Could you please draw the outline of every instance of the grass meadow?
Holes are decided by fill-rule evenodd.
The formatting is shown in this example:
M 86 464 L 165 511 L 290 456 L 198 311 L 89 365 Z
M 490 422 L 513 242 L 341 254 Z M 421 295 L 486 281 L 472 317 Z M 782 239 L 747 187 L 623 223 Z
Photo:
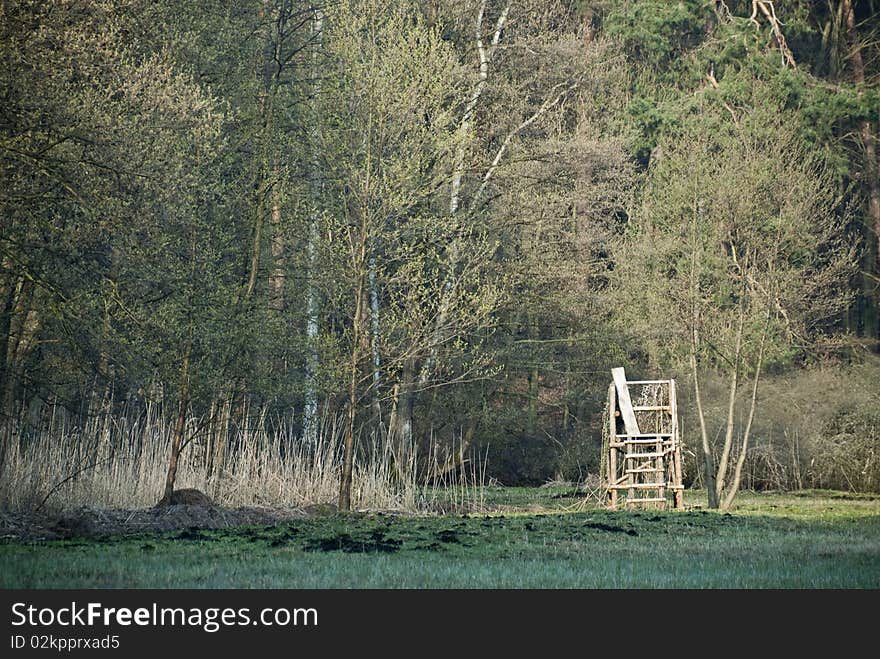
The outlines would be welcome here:
M 794 493 L 742 493 L 735 510 L 727 514 L 703 509 L 703 492 L 687 492 L 687 511 L 609 511 L 576 499 L 564 488 L 488 488 L 486 513 L 417 515 L 396 512 L 314 516 L 269 526 L 221 529 L 183 529 L 170 532 L 30 542 L 5 540 L 0 546 L 0 588 L 345 588 L 414 589 L 465 588 L 783 588 L 787 589 L 880 588 L 880 497 L 824 491 Z

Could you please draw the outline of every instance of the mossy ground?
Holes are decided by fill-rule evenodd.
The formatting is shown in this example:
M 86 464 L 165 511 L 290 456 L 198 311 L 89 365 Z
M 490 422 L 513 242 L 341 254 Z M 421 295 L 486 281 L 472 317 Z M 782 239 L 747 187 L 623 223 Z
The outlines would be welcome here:
M 10 542 L 0 545 L 0 588 L 655 588 L 880 588 L 880 498 L 827 492 L 743 494 L 731 514 L 700 509 L 700 493 L 688 492 L 688 511 L 611 511 L 585 505 L 562 488 L 491 488 L 486 494 L 495 511 L 486 514 L 418 516 L 383 513 L 316 516 L 269 526 L 222 529 L 187 529 L 161 533 L 31 542 Z

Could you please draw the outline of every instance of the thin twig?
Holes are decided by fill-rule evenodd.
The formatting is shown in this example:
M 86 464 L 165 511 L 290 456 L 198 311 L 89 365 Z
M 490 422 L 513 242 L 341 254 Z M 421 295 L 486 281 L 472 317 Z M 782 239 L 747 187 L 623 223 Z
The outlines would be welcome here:
M 71 480 L 80 474 L 90 469 L 93 469 L 103 464 L 111 462 L 114 458 L 107 458 L 107 459 L 88 465 L 74 472 L 59 482 L 49 490 L 49 491 L 38 506 L 34 509 L 34 513 L 38 512 L 46 503 L 51 496 L 56 492 L 67 482 Z

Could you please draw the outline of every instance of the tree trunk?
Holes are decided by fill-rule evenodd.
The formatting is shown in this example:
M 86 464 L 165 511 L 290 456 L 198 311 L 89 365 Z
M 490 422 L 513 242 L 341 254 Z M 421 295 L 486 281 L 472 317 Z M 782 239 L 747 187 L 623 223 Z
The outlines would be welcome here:
M 865 147 L 866 174 L 869 188 L 869 216 L 873 225 L 873 232 L 875 236 L 880 236 L 880 182 L 878 182 L 878 162 L 876 150 L 876 137 L 870 122 L 866 121 L 862 123 L 861 134 Z M 876 262 L 880 262 L 880 238 L 875 243 L 876 251 Z
M 323 41 L 323 14 L 321 9 L 315 7 L 312 21 L 314 45 L 312 56 L 312 67 L 313 87 L 311 141 L 312 155 L 310 178 L 310 189 L 312 208 L 310 216 L 307 246 L 307 268 L 306 279 L 307 299 L 306 322 L 307 351 L 304 388 L 303 435 L 306 444 L 313 447 L 317 445 L 318 437 L 318 417 L 317 378 L 319 363 L 317 342 L 319 331 L 319 319 L 318 314 L 319 296 L 316 278 L 317 259 L 316 255 L 319 238 L 319 222 L 323 184 L 320 172 L 321 155 L 319 134 L 320 130 L 319 101 L 321 90 L 320 58 Z
M 413 447 L 413 410 L 414 404 L 415 366 L 412 359 L 407 359 L 403 367 L 397 400 L 393 433 L 395 441 L 396 460 L 401 470 L 408 467 Z
M 343 463 L 338 502 L 338 510 L 343 511 L 351 511 L 351 495 L 356 424 L 358 397 L 358 388 L 363 330 L 363 308 L 364 290 L 362 273 L 358 274 L 356 285 L 355 298 L 355 310 L 352 329 L 353 335 L 349 368 L 347 424 L 345 429 Z
M 338 511 L 351 511 L 351 493 L 353 474 L 353 461 L 357 395 L 355 388 L 350 384 L 347 418 L 344 442 L 344 455 L 338 502 Z
M 490 63 L 496 47 L 500 41 L 509 13 L 511 2 L 507 2 L 497 21 L 488 50 L 483 41 L 483 22 L 487 4 L 487 0 L 483 0 L 478 13 L 475 32 L 477 50 L 480 62 L 478 81 L 473 90 L 459 124 L 459 145 L 456 151 L 450 195 L 450 215 L 454 216 L 459 209 L 462 180 L 465 168 L 465 161 L 466 138 L 470 130 L 474 112 L 487 85 Z
M 163 506 L 170 505 L 178 468 L 179 457 L 183 443 L 183 437 L 189 400 L 189 363 L 192 345 L 191 335 L 187 340 L 184 351 L 184 355 L 181 368 L 181 379 L 178 400 L 178 412 L 173 434 L 171 452 L 163 495 L 158 505 Z
M 2 392 L 0 392 L 0 413 L 4 420 L 9 420 L 11 416 L 12 401 L 14 397 L 15 371 L 15 363 L 14 356 L 18 346 L 16 314 L 25 280 L 10 276 L 10 280 L 5 291 L 3 308 L 0 317 L 0 368 L 0 382 L 2 382 Z
M 466 427 L 462 432 L 461 439 L 458 449 L 456 450 L 453 442 L 453 450 L 452 455 L 445 460 L 443 464 L 436 463 L 430 468 L 425 477 L 426 482 L 436 481 L 450 472 L 460 468 L 465 464 L 467 452 L 472 444 L 479 421 L 478 416 L 473 416 L 468 419 Z
M 39 320 L 33 300 L 35 293 L 34 285 L 28 279 L 20 279 L 15 290 L 9 329 L 5 344 L 5 356 L 3 389 L 0 398 L 0 414 L 7 419 L 13 419 L 16 400 L 23 379 L 26 360 L 35 345 L 36 335 L 39 328 Z
M 692 375 L 694 384 L 694 392 L 701 434 L 704 468 L 704 475 L 706 479 L 706 486 L 708 498 L 708 504 L 709 508 L 718 508 L 718 500 L 715 479 L 715 472 L 714 461 L 708 438 L 699 382 L 697 362 L 695 353 L 692 351 L 690 358 Z
M 217 435 L 219 408 L 220 404 L 217 397 L 213 397 L 211 402 L 209 410 L 206 434 L 204 464 L 205 462 L 205 469 L 206 481 L 210 482 L 213 474 L 214 466 L 214 457 Z
M 5 461 L 8 439 L 11 434 L 11 417 L 7 415 L 7 390 L 8 383 L 12 376 L 7 367 L 7 360 L 10 341 L 12 319 L 15 303 L 15 292 L 17 288 L 17 277 L 10 275 L 5 282 L 2 291 L 3 306 L 0 310 L 0 384 L 0 436 L 0 469 L 4 465 Z M 4 259 L 3 269 L 9 271 L 11 263 Z
M 35 294 L 33 284 L 24 278 L 13 277 L 9 283 L 4 302 L 3 325 L 4 332 L 0 337 L 2 341 L 2 349 L 0 365 L 0 419 L 0 467 L 5 463 L 8 444 L 15 419 L 16 398 L 22 383 L 27 358 L 35 344 L 36 336 L 39 326 L 39 319 L 32 299 Z
M 694 386 L 695 399 L 700 427 L 703 455 L 703 463 L 709 507 L 714 509 L 718 507 L 718 502 L 715 478 L 714 460 L 707 432 L 699 383 L 698 364 L 697 357 L 699 346 L 699 331 L 700 311 L 698 302 L 699 290 L 696 271 L 698 259 L 698 250 L 696 229 L 698 220 L 702 220 L 703 208 L 701 201 L 695 201 L 692 224 L 690 285 L 691 291 L 691 346 L 690 363 Z
M 371 333 L 370 345 L 372 356 L 372 378 L 374 414 L 377 428 L 381 422 L 381 408 L 379 390 L 381 379 L 380 368 L 381 364 L 380 347 L 379 291 L 378 290 L 375 257 L 371 255 L 369 266 L 370 321 Z
M 528 374 L 528 393 L 526 426 L 528 435 L 534 437 L 537 430 L 538 405 L 540 372 L 537 363 L 533 362 Z M 537 322 L 534 313 L 529 313 L 528 323 L 529 325 L 529 338 L 535 340 L 538 336 Z
M 475 42 L 479 59 L 479 77 L 459 122 L 458 131 L 459 140 L 454 159 L 450 192 L 449 213 L 454 219 L 460 208 L 462 182 L 465 170 L 467 138 L 471 130 L 474 114 L 488 83 L 490 65 L 495 51 L 502 37 L 512 2 L 508 1 L 497 19 L 488 48 L 483 40 L 483 23 L 487 6 L 487 0 L 483 0 L 478 11 L 475 30 Z M 451 300 L 457 276 L 457 269 L 461 254 L 461 240 L 460 235 L 453 239 L 448 248 L 448 271 L 440 293 L 441 297 L 428 354 L 419 377 L 419 385 L 424 386 L 430 379 L 440 347 L 444 340 L 445 327 L 451 306 Z
M 724 496 L 721 510 L 729 509 L 740 487 L 743 466 L 746 458 L 754 415 L 756 409 L 758 386 L 763 363 L 763 357 L 772 309 L 772 301 L 768 300 L 767 318 L 761 336 L 755 370 L 749 412 L 734 472 L 733 478 L 728 491 Z
M 112 326 L 111 310 L 112 306 L 111 297 L 117 284 L 119 270 L 120 254 L 119 249 L 115 246 L 110 248 L 110 265 L 105 283 L 106 287 L 101 332 L 99 343 L 99 360 L 97 369 L 98 375 L 103 381 L 103 390 L 100 403 L 93 405 L 105 420 L 110 412 L 113 384 L 113 377 L 108 344 Z
M 868 235 L 873 233 L 875 253 L 867 260 L 874 263 L 874 275 L 880 274 L 877 267 L 880 262 L 880 169 L 878 169 L 877 144 L 876 134 L 870 121 L 866 120 L 861 122 L 859 131 L 864 150 L 864 174 L 868 195 L 868 222 L 867 231 Z M 842 0 L 842 7 L 845 18 L 848 45 L 851 51 L 850 56 L 853 80 L 861 96 L 865 83 L 865 67 L 856 22 L 854 8 L 851 0 Z M 863 288 L 876 291 L 873 295 L 866 293 L 876 309 L 880 304 L 880 295 L 876 292 L 879 288 L 873 284 Z M 866 328 L 866 334 L 870 334 L 873 340 L 880 339 L 880 329 L 874 321 L 874 327 Z M 871 240 L 866 242 L 870 246 Z
M 270 311 L 281 312 L 284 308 L 284 292 L 286 272 L 285 263 L 285 242 L 280 204 L 278 197 L 278 170 L 277 165 L 274 169 L 275 182 L 273 186 L 271 216 L 272 233 L 270 246 L 272 259 L 272 270 L 270 274 L 268 284 L 269 292 L 268 307 Z
M 728 468 L 728 463 L 732 448 L 734 431 L 736 399 L 738 390 L 739 374 L 741 365 L 742 343 L 745 309 L 745 287 L 743 286 L 740 294 L 737 330 L 735 340 L 735 347 L 733 369 L 731 375 L 724 441 L 716 478 L 716 484 L 717 492 L 716 499 L 720 500 L 725 486 Z M 746 276 L 742 275 L 743 284 Z
M 2 296 L 2 308 L 0 308 L 0 382 L 6 382 L 6 372 L 15 307 L 21 279 L 13 270 L 14 264 L 8 257 L 3 259 L 1 271 L 7 274 L 2 279 L 2 289 L 0 289 L 0 296 Z

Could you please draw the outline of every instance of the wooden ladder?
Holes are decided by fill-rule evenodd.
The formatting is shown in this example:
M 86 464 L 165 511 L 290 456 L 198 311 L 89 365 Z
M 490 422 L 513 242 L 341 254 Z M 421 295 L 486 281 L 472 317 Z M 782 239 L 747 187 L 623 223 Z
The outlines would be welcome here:
M 665 455 L 664 440 L 660 437 L 646 437 L 629 435 L 620 442 L 623 446 L 624 473 L 627 482 L 612 486 L 618 489 L 627 490 L 625 504 L 650 503 L 662 503 L 665 508 L 667 483 L 665 478 L 666 470 L 664 461 Z

